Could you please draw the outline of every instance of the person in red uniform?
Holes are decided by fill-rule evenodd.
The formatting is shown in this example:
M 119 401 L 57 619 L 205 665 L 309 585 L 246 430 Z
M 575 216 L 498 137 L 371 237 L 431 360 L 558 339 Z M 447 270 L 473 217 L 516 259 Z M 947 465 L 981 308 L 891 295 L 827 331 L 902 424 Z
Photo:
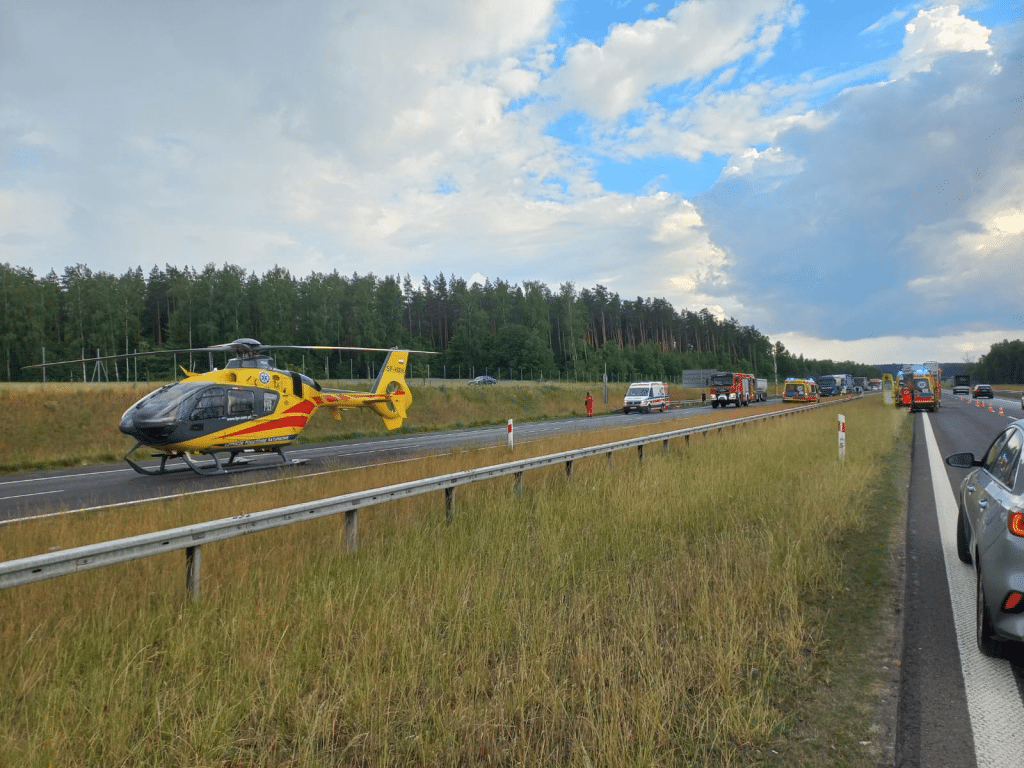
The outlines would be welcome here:
M 588 391 L 585 401 L 587 416 L 590 417 L 593 415 L 593 399 L 592 395 Z

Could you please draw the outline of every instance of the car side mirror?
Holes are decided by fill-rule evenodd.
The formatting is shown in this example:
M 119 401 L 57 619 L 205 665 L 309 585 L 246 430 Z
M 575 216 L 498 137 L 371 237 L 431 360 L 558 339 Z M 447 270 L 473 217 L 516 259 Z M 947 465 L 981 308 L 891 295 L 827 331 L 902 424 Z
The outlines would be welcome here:
M 963 452 L 950 455 L 946 457 L 945 461 L 948 465 L 959 468 L 970 468 L 976 466 L 981 466 L 981 461 L 975 458 L 972 452 Z

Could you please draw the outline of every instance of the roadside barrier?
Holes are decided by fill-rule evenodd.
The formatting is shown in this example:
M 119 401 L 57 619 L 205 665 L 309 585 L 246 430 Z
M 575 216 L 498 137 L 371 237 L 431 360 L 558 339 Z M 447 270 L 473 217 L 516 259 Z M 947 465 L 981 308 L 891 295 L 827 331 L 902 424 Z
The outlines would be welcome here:
M 615 451 L 634 449 L 642 463 L 647 445 L 662 443 L 663 452 L 668 453 L 670 440 L 682 438 L 688 448 L 691 436 L 733 429 L 749 423 L 786 417 L 818 408 L 833 406 L 856 398 L 846 397 L 820 403 L 666 432 L 464 471 L 278 508 L 125 538 L 67 549 L 0 563 L 0 589 L 12 587 L 178 550 L 186 550 L 186 593 L 189 600 L 197 599 L 201 593 L 200 578 L 202 547 L 211 543 L 304 521 L 345 513 L 344 542 L 348 552 L 357 549 L 358 509 L 438 491 L 443 493 L 446 518 L 451 520 L 455 513 L 455 489 L 459 486 L 500 477 L 513 476 L 513 494 L 521 495 L 524 473 L 530 470 L 564 464 L 567 479 L 572 479 L 574 461 L 604 455 L 610 467 Z

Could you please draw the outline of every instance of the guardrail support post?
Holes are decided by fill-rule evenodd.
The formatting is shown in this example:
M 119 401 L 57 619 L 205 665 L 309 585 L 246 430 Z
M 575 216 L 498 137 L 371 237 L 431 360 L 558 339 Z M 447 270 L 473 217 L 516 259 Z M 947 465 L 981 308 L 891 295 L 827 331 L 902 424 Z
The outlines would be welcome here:
M 186 547 L 186 596 L 189 601 L 194 601 L 199 599 L 201 591 L 200 573 L 201 565 L 201 545 Z
M 684 444 L 686 448 L 689 448 L 690 440 L 690 435 L 688 434 L 684 436 Z
M 663 452 L 666 454 L 670 453 L 669 452 L 669 439 L 664 439 L 663 442 Z
M 572 479 L 573 475 L 573 460 L 567 460 L 565 466 L 567 479 Z
M 518 472 L 514 474 L 514 486 L 513 488 L 515 497 L 521 497 L 522 493 L 522 484 L 523 472 Z
M 607 454 L 607 469 L 612 469 L 613 465 L 613 452 L 609 451 Z
M 345 547 L 347 552 L 353 552 L 357 550 L 358 527 L 358 509 L 345 511 Z
M 638 453 L 638 459 L 641 464 L 643 460 L 645 452 L 645 444 L 641 444 L 637 447 Z
M 455 510 L 455 486 L 444 488 L 446 515 L 446 519 L 449 523 L 454 518 Z

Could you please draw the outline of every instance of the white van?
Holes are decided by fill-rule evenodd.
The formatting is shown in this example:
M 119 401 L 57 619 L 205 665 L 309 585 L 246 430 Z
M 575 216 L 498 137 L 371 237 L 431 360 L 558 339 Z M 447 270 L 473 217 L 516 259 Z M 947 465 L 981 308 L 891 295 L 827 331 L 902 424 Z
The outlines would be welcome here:
M 665 411 L 669 406 L 669 398 L 668 387 L 665 383 L 658 381 L 632 383 L 626 393 L 623 404 L 623 413 L 627 414 L 632 411 L 649 413 L 655 410 Z

